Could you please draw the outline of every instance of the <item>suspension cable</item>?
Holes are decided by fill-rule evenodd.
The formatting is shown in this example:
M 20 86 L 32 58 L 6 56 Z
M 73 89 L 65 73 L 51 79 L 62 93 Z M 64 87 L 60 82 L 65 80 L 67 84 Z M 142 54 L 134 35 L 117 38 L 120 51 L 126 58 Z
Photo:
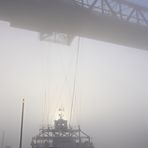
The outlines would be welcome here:
M 76 87 L 76 83 L 77 73 L 79 60 L 79 56 L 80 44 L 80 37 L 78 37 L 78 42 L 77 46 L 78 44 L 77 48 L 76 59 L 75 67 L 74 78 L 73 86 L 72 99 L 71 105 L 70 112 L 69 127 L 72 119 L 72 116 L 74 104 L 74 100 L 76 96 L 75 97 Z

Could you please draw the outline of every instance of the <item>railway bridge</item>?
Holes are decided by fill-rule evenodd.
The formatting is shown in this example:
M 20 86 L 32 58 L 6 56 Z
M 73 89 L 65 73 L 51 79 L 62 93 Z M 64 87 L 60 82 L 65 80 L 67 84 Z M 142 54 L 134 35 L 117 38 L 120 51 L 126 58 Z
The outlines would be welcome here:
M 38 32 L 40 40 L 46 40 L 64 44 L 70 45 L 73 39 L 78 36 L 95 40 L 98 40 L 112 43 L 130 47 L 142 49 L 148 49 L 148 8 L 132 3 L 127 0 L 0 0 L 0 20 L 5 21 L 10 23 L 10 26 Z

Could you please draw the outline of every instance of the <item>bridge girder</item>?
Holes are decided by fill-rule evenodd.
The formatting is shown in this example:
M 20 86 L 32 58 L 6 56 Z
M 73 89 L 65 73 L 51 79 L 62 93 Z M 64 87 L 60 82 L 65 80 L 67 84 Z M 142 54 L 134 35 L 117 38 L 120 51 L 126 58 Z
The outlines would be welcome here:
M 48 40 L 62 43 L 66 44 L 70 44 L 75 36 L 80 36 L 97 40 L 101 40 L 127 46 L 144 49 L 147 49 L 148 41 L 148 9 L 129 2 L 125 0 L 62 0 L 41 0 L 43 1 L 35 0 L 0 0 L 0 20 L 2 20 L 10 22 L 11 26 L 25 29 L 35 31 L 40 33 L 40 40 Z
M 129 22 L 130 23 L 134 23 L 138 25 L 143 25 L 148 27 L 148 8 L 137 5 L 127 1 L 128 0 L 72 0 L 76 3 L 82 7 L 84 7 L 90 9 L 94 12 L 98 14 L 98 15 L 111 16 L 117 17 L 119 19 L 123 21 Z

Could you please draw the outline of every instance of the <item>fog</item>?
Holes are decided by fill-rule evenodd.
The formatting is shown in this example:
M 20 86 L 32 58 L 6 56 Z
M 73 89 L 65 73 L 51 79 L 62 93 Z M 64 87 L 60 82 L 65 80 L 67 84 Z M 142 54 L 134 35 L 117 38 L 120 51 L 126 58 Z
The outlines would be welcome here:
M 74 104 L 74 111 L 72 121 L 73 126 L 80 125 L 83 130 L 91 136 L 95 147 L 106 148 L 147 148 L 148 144 L 148 94 L 147 90 L 148 82 L 148 51 L 146 50 L 134 49 L 107 43 L 80 38 L 80 44 L 79 59 L 76 78 L 76 100 Z M 63 106 L 65 110 L 65 117 L 63 118 L 69 119 L 70 106 L 71 105 L 75 66 L 78 37 L 73 41 L 72 45 L 68 46 L 46 42 L 39 41 L 37 33 L 19 29 L 10 28 L 8 24 L 4 22 L 0 22 L 0 46 L 0 89 L 0 133 L 5 132 L 5 146 L 9 145 L 13 148 L 18 148 L 19 140 L 22 98 L 25 98 L 25 114 L 24 121 L 23 148 L 30 147 L 31 138 L 37 134 L 40 127 L 48 123 L 51 124 L 53 120 L 57 118 L 58 110 L 59 107 Z
M 0 106 L 0 146 L 1 148 L 4 141 L 4 146 L 11 146 L 11 148 L 15 148 L 19 147 L 22 99 L 25 98 L 25 106 L 23 138 L 23 148 L 30 148 L 31 140 L 38 132 L 39 128 L 47 124 L 53 124 L 53 121 L 58 118 L 58 109 L 63 106 L 64 110 L 64 119 L 69 120 L 72 97 L 74 86 L 74 80 L 76 77 L 75 97 L 71 124 L 74 126 L 80 125 L 82 130 L 84 130 L 91 138 L 96 148 L 148 148 L 148 50 L 144 50 L 117 45 L 106 42 L 91 40 L 92 39 L 80 38 L 76 37 L 69 46 L 50 42 L 40 41 L 38 37 L 38 33 L 21 29 L 9 27 L 9 23 L 1 21 L 0 24 Z M 140 1 L 133 1 L 143 6 L 147 6 L 148 4 L 146 0 Z M 78 65 L 76 65 L 78 46 L 79 44 Z

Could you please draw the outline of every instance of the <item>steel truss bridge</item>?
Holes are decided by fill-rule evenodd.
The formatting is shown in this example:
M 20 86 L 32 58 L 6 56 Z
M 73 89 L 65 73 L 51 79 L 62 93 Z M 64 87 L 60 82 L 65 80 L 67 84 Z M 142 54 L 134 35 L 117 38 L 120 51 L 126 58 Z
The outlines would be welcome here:
M 132 47 L 142 49 L 148 49 L 148 8 L 132 3 L 127 0 L 0 0 L 0 20 L 9 22 L 12 27 L 16 27 L 33 31 L 38 32 L 40 40 L 46 40 L 70 45 L 75 36 L 78 36 L 112 43 Z

